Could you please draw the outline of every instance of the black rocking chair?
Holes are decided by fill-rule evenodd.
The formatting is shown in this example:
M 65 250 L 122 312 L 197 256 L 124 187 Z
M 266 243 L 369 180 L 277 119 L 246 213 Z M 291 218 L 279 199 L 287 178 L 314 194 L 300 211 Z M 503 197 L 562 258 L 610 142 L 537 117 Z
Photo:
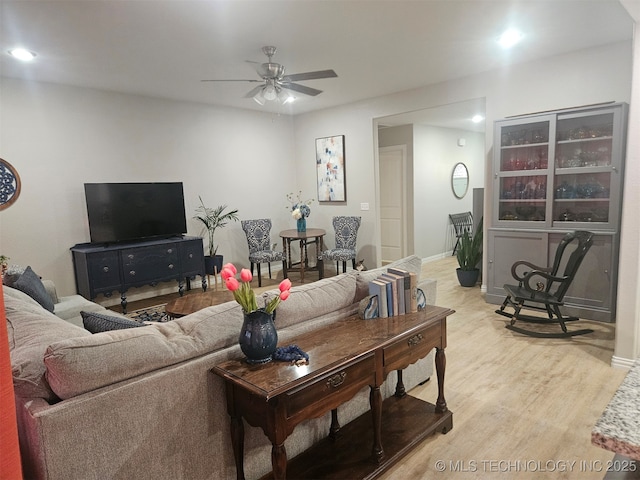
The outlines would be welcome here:
M 501 307 L 495 312 L 512 319 L 510 323 L 506 328 L 522 334 L 540 338 L 561 338 L 591 333 L 591 329 L 568 331 L 565 322 L 580 320 L 576 317 L 563 315 L 560 309 L 564 304 L 563 299 L 576 274 L 579 267 L 593 242 L 593 233 L 585 231 L 574 231 L 566 234 L 558 246 L 552 267 L 540 267 L 525 261 L 519 261 L 513 264 L 511 271 L 512 275 L 520 283 L 516 285 L 503 285 L 507 295 Z M 541 324 L 554 323 L 559 323 L 563 332 L 549 333 L 527 330 L 514 326 L 516 320 Z M 558 275 L 564 252 L 573 241 L 577 241 L 577 246 L 570 255 L 567 261 L 562 275 Z M 521 314 L 523 308 L 547 312 L 548 318 Z M 533 269 L 522 274 L 516 271 L 521 265 Z M 509 313 L 504 311 L 507 306 L 513 307 L 514 313 Z

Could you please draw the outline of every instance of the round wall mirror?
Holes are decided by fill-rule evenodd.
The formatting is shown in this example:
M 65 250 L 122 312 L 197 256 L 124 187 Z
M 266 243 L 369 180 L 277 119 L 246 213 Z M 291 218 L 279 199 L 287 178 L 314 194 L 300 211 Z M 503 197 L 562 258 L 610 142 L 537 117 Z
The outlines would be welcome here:
M 462 199 L 465 195 L 468 189 L 469 179 L 468 169 L 465 164 L 460 162 L 455 165 L 452 174 L 452 189 L 454 194 L 458 199 Z

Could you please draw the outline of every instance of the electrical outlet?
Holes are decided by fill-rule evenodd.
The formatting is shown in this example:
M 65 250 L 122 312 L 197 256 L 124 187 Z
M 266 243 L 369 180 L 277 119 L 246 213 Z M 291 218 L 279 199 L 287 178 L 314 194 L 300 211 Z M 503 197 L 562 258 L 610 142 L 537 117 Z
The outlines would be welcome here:
M 369 209 L 369 203 L 361 203 L 360 206 L 361 211 L 368 211 Z

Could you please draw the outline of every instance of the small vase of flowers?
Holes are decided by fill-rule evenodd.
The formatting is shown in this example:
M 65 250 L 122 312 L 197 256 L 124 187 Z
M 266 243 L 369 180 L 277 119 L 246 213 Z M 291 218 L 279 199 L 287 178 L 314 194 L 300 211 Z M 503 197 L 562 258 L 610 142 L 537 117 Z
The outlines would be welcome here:
M 306 232 L 306 219 L 310 214 L 310 206 L 313 201 L 313 199 L 304 200 L 306 201 L 301 200 L 301 191 L 299 191 L 295 199 L 293 193 L 287 194 L 287 198 L 290 204 L 290 208 L 292 217 L 296 220 L 297 224 L 297 232 Z
M 236 278 L 237 270 L 233 264 L 229 263 L 222 268 L 221 276 L 228 290 L 232 292 L 237 303 L 243 308 L 244 319 L 239 338 L 239 344 L 242 351 L 245 355 L 248 363 L 253 364 L 267 363 L 272 360 L 272 355 L 276 351 L 278 339 L 274 321 L 275 311 L 280 302 L 285 300 L 289 297 L 291 286 L 291 280 L 285 279 L 279 284 L 280 294 L 271 299 L 262 309 L 258 307 L 255 293 L 251 287 L 252 273 L 247 269 L 242 269 L 240 273 L 240 281 Z

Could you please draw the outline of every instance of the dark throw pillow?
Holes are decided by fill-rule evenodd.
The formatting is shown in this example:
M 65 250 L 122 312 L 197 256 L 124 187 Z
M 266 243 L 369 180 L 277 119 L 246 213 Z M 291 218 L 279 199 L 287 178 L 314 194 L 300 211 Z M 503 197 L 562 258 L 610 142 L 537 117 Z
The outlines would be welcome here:
M 39 276 L 33 272 L 30 266 L 27 266 L 24 272 L 13 285 L 13 287 L 25 293 L 35 300 L 44 308 L 50 312 L 54 312 L 54 304 L 52 299 L 47 292 Z
M 146 325 L 120 317 L 111 316 L 98 313 L 81 311 L 80 313 L 83 319 L 84 328 L 93 334 L 102 332 L 129 328 L 144 327 Z

